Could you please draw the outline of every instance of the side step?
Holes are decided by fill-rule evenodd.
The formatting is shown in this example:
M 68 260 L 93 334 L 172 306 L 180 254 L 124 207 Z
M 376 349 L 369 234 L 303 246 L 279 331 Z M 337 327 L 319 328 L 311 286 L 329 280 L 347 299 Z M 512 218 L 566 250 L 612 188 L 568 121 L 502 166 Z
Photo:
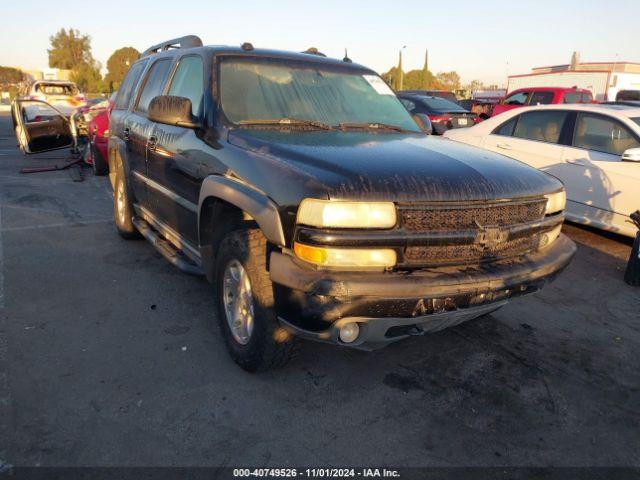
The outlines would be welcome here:
M 144 220 L 134 216 L 132 222 L 138 230 L 156 249 L 165 259 L 184 272 L 193 275 L 202 276 L 205 274 L 202 268 L 194 263 L 184 255 L 169 242 L 165 240 Z

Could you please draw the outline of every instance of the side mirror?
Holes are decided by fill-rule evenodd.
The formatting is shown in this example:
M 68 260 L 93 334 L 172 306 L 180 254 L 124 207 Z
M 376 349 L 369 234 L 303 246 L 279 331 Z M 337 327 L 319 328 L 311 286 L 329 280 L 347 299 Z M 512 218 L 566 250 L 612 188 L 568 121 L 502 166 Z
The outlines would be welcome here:
M 625 151 L 624 152 L 622 156 L 622 161 L 631 162 L 640 162 L 640 148 L 632 148 Z
M 433 133 L 433 128 L 431 122 L 429 118 L 426 114 L 419 113 L 412 116 L 412 117 L 416 123 L 425 134 L 430 135 Z
M 155 97 L 151 100 L 148 111 L 148 116 L 149 120 L 159 123 L 178 126 L 195 129 L 200 126 L 197 120 L 192 113 L 192 106 L 191 102 L 188 98 L 175 96 L 167 96 L 164 95 Z

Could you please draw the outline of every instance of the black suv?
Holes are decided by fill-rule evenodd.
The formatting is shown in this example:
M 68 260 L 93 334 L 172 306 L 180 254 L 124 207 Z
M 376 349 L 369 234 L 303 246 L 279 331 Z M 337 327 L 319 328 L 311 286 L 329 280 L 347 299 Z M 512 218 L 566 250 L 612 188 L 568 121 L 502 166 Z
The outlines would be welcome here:
M 375 72 L 348 60 L 329 59 L 315 50 L 298 53 L 254 49 L 249 43 L 239 47 L 203 47 L 198 37 L 185 37 L 153 46 L 131 67 L 119 91 L 111 117 L 109 147 L 110 180 L 114 188 L 115 224 L 125 239 L 143 235 L 171 262 L 186 272 L 205 275 L 213 283 L 221 329 L 232 357 L 246 370 L 255 371 L 283 364 L 292 354 L 297 337 L 371 350 L 408 336 L 438 330 L 492 312 L 512 298 L 537 291 L 569 263 L 576 246 L 561 233 L 565 196 L 562 184 L 553 177 L 505 157 L 424 134 L 388 86 Z

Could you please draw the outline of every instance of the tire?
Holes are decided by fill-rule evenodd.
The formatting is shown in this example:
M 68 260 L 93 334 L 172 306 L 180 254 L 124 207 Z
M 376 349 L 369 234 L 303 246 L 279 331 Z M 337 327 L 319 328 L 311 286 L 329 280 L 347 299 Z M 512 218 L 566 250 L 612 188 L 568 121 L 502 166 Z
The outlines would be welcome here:
M 109 169 L 108 165 L 105 160 L 92 142 L 91 141 L 87 147 L 90 152 L 91 157 L 93 161 L 92 164 L 93 171 L 95 176 L 104 176 L 109 173 Z
M 297 339 L 279 325 L 274 306 L 273 286 L 266 267 L 267 251 L 267 240 L 259 229 L 244 229 L 230 232 L 222 240 L 215 261 L 214 291 L 218 308 L 218 319 L 225 343 L 232 358 L 240 367 L 249 372 L 260 372 L 286 365 L 297 349 Z M 229 302 L 229 293 L 235 291 L 230 285 L 228 272 L 239 265 L 242 267 L 250 285 L 252 312 L 252 329 L 245 329 L 246 337 L 238 340 L 238 331 L 234 333 L 228 320 Z
M 132 222 L 133 212 L 134 212 L 131 200 L 131 195 L 126 181 L 124 175 L 123 169 L 120 164 L 116 173 L 114 192 L 114 218 L 117 230 L 120 236 L 126 239 L 134 239 L 142 237 Z

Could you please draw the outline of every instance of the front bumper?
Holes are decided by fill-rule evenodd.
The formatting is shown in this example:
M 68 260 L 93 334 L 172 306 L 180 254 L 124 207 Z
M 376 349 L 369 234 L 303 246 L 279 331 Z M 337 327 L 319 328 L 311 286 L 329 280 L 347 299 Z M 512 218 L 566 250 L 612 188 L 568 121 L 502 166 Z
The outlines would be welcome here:
M 563 234 L 548 248 L 519 258 L 472 266 L 431 268 L 405 272 L 337 272 L 314 270 L 300 264 L 291 256 L 273 251 L 270 258 L 270 276 L 275 285 L 279 316 L 283 326 L 295 334 L 307 338 L 334 343 L 341 343 L 338 337 L 339 326 L 356 320 L 361 326 L 361 333 L 356 341 L 347 345 L 365 349 L 373 349 L 416 333 L 438 330 L 488 313 L 505 304 L 509 299 L 538 291 L 568 265 L 576 251 L 575 244 Z

